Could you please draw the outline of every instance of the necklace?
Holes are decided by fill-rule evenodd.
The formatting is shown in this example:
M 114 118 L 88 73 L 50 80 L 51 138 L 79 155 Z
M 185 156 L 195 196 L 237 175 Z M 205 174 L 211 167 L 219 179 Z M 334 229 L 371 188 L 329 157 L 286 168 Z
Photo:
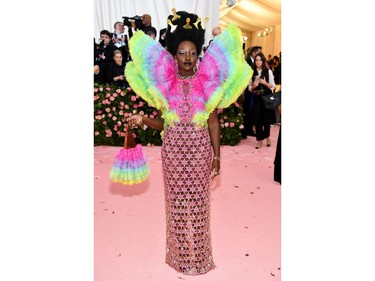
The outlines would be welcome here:
M 191 79 L 195 77 L 196 77 L 196 73 L 192 74 L 194 75 L 188 76 L 181 76 L 179 73 L 178 76 L 181 80 L 182 79 Z

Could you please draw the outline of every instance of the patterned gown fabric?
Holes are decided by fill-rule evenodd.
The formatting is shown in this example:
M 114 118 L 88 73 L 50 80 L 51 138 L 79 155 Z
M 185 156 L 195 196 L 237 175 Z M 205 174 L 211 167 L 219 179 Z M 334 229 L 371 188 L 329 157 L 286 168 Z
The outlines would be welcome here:
M 180 88 L 179 114 L 182 121 L 166 128 L 162 148 L 162 158 L 165 190 L 167 226 L 166 245 L 166 262 L 178 271 L 188 275 L 196 275 L 205 273 L 215 267 L 212 256 L 210 229 L 210 207 L 209 180 L 212 157 L 212 151 L 209 134 L 206 128 L 202 127 L 197 128 L 195 124 L 191 122 L 191 103 L 189 93 L 190 87 L 185 87 L 189 83 L 183 82 Z

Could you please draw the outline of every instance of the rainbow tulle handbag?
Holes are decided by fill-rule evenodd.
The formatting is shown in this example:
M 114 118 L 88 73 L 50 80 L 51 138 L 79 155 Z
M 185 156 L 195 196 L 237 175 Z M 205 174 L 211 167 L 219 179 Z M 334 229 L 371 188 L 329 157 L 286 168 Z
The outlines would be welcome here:
M 136 144 L 131 131 L 127 123 L 126 128 L 124 144 L 124 148 L 119 151 L 116 156 L 110 173 L 110 177 L 112 182 L 120 183 L 126 185 L 131 185 L 138 184 L 144 182 L 148 178 L 149 174 L 149 169 L 140 144 Z

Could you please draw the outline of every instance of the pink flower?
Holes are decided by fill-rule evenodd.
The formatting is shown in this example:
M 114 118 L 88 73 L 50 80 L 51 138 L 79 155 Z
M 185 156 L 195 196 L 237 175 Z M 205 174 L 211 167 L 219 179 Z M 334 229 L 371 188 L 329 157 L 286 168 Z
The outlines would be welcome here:
M 245 127 L 241 124 L 239 127 L 239 129 L 243 129 Z
M 98 92 L 99 89 L 98 88 L 94 88 L 94 93 Z
M 131 96 L 131 101 L 134 101 L 132 102 L 136 101 L 136 97 L 135 96 Z
M 236 125 L 234 124 L 236 123 L 230 122 L 229 126 L 232 128 Z
M 236 107 L 240 107 L 238 102 L 234 102 L 234 104 Z
M 110 113 L 108 113 L 108 117 L 111 118 L 112 116 L 112 114 Z
M 121 124 L 121 121 L 118 121 L 117 124 L 119 126 L 121 126 L 122 122 Z
M 136 138 L 136 135 L 133 131 L 132 136 L 134 138 Z
M 121 131 L 121 135 L 120 133 L 121 137 L 125 137 L 126 135 L 126 133 L 122 132 Z
M 107 125 L 107 122 L 105 121 L 102 122 L 103 125 Z
M 111 88 L 109 87 L 106 88 L 107 91 L 111 91 Z
M 113 97 L 117 97 L 119 95 L 117 93 L 113 93 Z
M 106 94 L 106 98 L 110 97 L 111 95 L 112 94 L 108 93 Z
M 122 92 L 120 94 L 121 96 L 125 96 L 126 93 Z
M 101 115 L 97 115 L 96 114 L 95 119 L 100 120 L 102 119 Z
M 223 112 L 223 109 L 217 109 L 217 114 L 219 114 Z
M 106 133 L 106 137 L 111 137 L 112 135 L 112 131 L 110 129 L 106 129 L 105 131 Z
M 113 121 L 116 121 L 117 119 L 116 115 L 115 117 L 114 115 L 112 118 Z
M 139 113 L 141 116 L 144 115 L 144 111 L 140 111 Z
M 138 105 L 136 104 L 133 105 L 134 108 L 138 108 Z
M 130 114 L 127 112 L 125 112 L 124 115 L 126 117 Z
M 227 116 L 222 117 L 225 119 L 227 119 Z
M 117 131 L 117 125 L 115 125 L 114 128 L 115 131 Z
M 150 115 L 149 118 L 155 118 L 154 115 Z
M 224 124 L 220 124 L 221 127 L 224 128 Z
M 121 131 L 117 131 L 116 133 L 120 136 L 121 135 Z
M 137 114 L 137 111 L 135 110 L 132 111 L 133 114 Z
M 108 114 L 110 112 L 110 108 L 106 108 L 105 110 Z
M 222 118 L 218 121 L 220 121 L 220 123 L 224 123 L 224 119 Z
M 100 86 L 99 91 L 102 92 L 103 90 L 102 86 L 101 88 Z
M 144 102 L 140 101 L 138 105 L 141 107 L 144 105 Z
M 121 89 L 117 89 L 116 92 L 117 93 L 121 93 Z M 114 95 L 115 95 L 115 94 L 114 93 Z M 116 96 L 117 96 L 117 95 L 116 94 Z
M 95 95 L 94 97 L 94 101 L 97 101 L 95 100 L 99 99 L 99 95 Z
M 115 97 L 111 96 L 109 99 L 112 101 L 116 100 L 115 99 Z
M 136 99 L 139 99 L 141 97 L 137 95 L 136 94 Z
M 102 114 L 103 111 L 101 110 L 97 110 L 97 114 Z
M 133 90 L 129 87 L 127 87 L 127 91 L 129 92 Z
M 119 104 L 121 105 L 119 106 L 124 106 L 125 104 L 125 103 L 121 101 Z
M 100 133 L 97 131 L 95 131 L 95 136 L 98 136 Z
M 227 122 L 223 124 L 225 125 L 223 126 L 228 127 L 229 125 L 229 123 Z
M 157 116 L 158 112 L 157 111 L 153 111 L 152 114 L 156 116 Z
M 123 115 L 124 114 L 123 110 L 120 110 L 119 113 L 119 115 Z
M 103 99 L 102 104 L 106 104 L 106 100 L 104 100 Z
M 112 107 L 112 111 L 116 112 L 116 107 Z
M 126 103 L 125 108 L 125 109 L 129 109 L 129 107 Z

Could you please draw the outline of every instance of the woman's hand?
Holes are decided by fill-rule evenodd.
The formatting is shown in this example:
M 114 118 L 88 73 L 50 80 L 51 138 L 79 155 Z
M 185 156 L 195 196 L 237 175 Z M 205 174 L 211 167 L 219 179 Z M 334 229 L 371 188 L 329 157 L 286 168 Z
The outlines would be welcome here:
M 216 159 L 213 159 L 212 163 L 211 172 L 212 173 L 213 171 L 213 174 L 211 178 L 212 181 L 216 176 L 220 175 L 220 161 Z
M 115 77 L 112 79 L 115 81 L 121 80 L 124 80 L 124 75 L 120 75 Z
M 259 83 L 265 85 L 267 84 L 267 82 L 265 78 L 261 78 L 263 79 L 260 79 Z
M 143 117 L 140 115 L 134 115 L 127 119 L 129 126 L 133 127 L 134 126 L 142 126 L 143 124 Z
M 256 77 L 253 83 L 254 90 L 257 86 L 258 88 L 258 86 L 260 82 L 260 81 L 259 77 Z

